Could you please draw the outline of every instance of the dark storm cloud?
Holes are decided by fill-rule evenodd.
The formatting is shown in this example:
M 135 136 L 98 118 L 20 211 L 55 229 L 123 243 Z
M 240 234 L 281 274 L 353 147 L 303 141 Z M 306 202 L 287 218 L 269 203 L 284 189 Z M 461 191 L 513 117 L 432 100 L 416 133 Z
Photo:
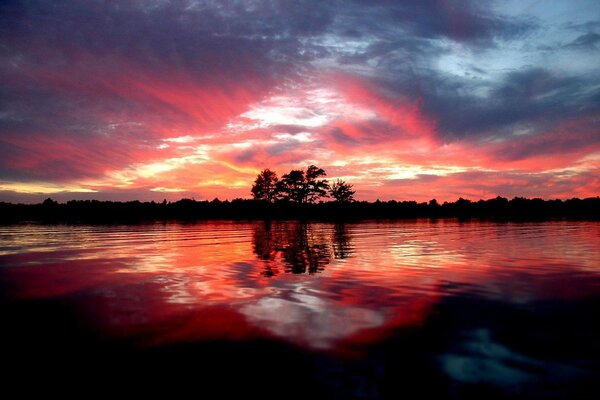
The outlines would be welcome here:
M 504 74 L 494 85 L 485 87 L 490 92 L 483 98 L 463 90 L 473 84 L 473 91 L 478 88 L 476 84 L 449 79 L 444 80 L 439 76 L 421 89 L 426 92 L 424 104 L 426 111 L 437 118 L 440 128 L 439 133 L 448 139 L 465 138 L 477 136 L 510 135 L 521 124 L 529 127 L 534 131 L 543 131 L 560 122 L 580 116 L 588 116 L 600 111 L 600 102 L 598 102 L 598 89 L 593 89 L 600 81 L 599 76 L 560 76 L 542 68 L 529 68 Z
M 471 1 L 453 2 L 441 0 L 426 0 L 420 1 L 398 0 L 381 1 L 355 0 L 352 7 L 348 5 L 339 7 L 347 17 L 347 26 L 339 31 L 350 36 L 359 36 L 363 34 L 380 33 L 399 28 L 403 30 L 405 34 L 410 36 L 429 39 L 438 38 L 447 38 L 458 41 L 481 42 L 496 38 L 509 38 L 522 35 L 532 29 L 535 25 L 534 21 L 521 18 L 508 19 L 494 14 L 480 2 Z M 349 24 L 354 19 L 355 24 Z
M 600 34 L 595 33 L 591 32 L 582 35 L 577 38 L 572 42 L 564 47 L 571 48 L 578 48 L 582 49 L 595 50 L 597 49 L 597 45 L 600 41 Z
M 110 102 L 97 100 L 108 100 L 100 91 L 93 96 L 75 92 L 65 93 L 58 92 L 54 89 L 42 86 L 33 82 L 20 85 L 7 81 L 1 91 L 0 108 L 3 112 L 3 116 L 0 120 L 0 133 L 18 135 L 42 132 L 50 135 L 66 133 L 85 136 L 95 133 L 106 124 L 97 116 L 104 109 L 111 107 L 128 107 L 127 103 L 115 98 Z M 86 113 L 78 112 L 82 109 L 86 109 Z
M 496 15 L 479 2 L 466 1 L 458 3 L 439 0 L 425 1 L 356 1 L 342 5 L 328 31 L 342 43 L 346 40 L 363 40 L 369 44 L 365 49 L 353 51 L 344 50 L 340 51 L 332 50 L 332 54 L 341 65 L 375 65 L 379 75 L 394 76 L 394 80 L 403 79 L 414 81 L 421 74 L 428 74 L 440 55 L 448 52 L 448 42 L 454 42 L 476 49 L 496 48 L 502 41 L 520 38 L 534 31 L 538 26 L 533 18 L 515 17 L 510 19 Z
M 119 55 L 131 60 L 142 62 L 146 68 L 162 70 L 175 67 L 199 68 L 196 72 L 202 73 L 204 68 L 217 67 L 233 72 L 240 72 L 253 67 L 270 74 L 274 58 L 282 60 L 292 56 L 297 57 L 298 37 L 317 34 L 326 28 L 331 18 L 327 7 L 311 7 L 294 2 L 284 3 L 258 2 L 196 2 L 190 1 L 144 2 L 65 1 L 61 2 L 34 1 L 13 4 L 4 8 L 1 18 L 4 33 L 11 39 L 11 47 L 19 47 L 17 53 L 48 66 L 58 66 L 68 61 L 77 61 L 76 49 L 88 51 L 98 56 L 112 57 Z M 34 54 L 29 54 L 37 41 L 54 47 L 44 49 L 36 48 Z M 268 58 L 272 62 L 264 64 Z
M 590 20 L 583 23 L 579 23 L 569 22 L 565 24 L 565 28 L 571 30 L 579 32 L 592 32 L 596 30 L 600 30 L 600 21 L 596 20 Z M 593 16 L 589 17 L 593 18 Z

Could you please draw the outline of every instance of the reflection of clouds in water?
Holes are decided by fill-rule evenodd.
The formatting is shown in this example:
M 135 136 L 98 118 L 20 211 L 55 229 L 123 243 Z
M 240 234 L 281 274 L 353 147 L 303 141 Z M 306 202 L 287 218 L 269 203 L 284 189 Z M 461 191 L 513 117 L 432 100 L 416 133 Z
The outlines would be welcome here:
M 105 307 L 92 311 L 120 324 L 151 322 L 182 313 L 200 314 L 208 306 L 224 306 L 242 314 L 252 326 L 310 347 L 329 348 L 343 340 L 359 340 L 363 330 L 376 327 L 378 331 L 421 321 L 427 316 L 429 306 L 448 296 L 471 295 L 506 302 L 523 304 L 546 299 L 575 299 L 597 295 L 599 255 L 596 243 L 599 225 L 594 223 L 497 224 L 417 221 L 408 222 L 348 224 L 303 224 L 298 222 L 173 224 L 123 227 L 50 227 L 24 226 L 3 228 L 3 249 L 14 249 L 0 257 L 0 265 L 17 268 L 3 268 L 4 279 L 10 284 L 8 295 L 23 298 L 51 298 L 75 294 L 96 296 Z M 448 362 L 479 370 L 478 364 L 460 354 Z M 217 330 L 219 320 L 202 320 Z M 201 324 L 196 326 L 199 332 L 209 327 Z M 485 363 L 492 372 L 497 367 Z M 54 251 L 43 251 L 50 244 Z
M 384 324 L 386 318 L 379 312 L 364 308 L 345 305 L 317 295 L 310 294 L 305 291 L 302 293 L 291 293 L 287 298 L 277 297 L 263 297 L 254 302 L 241 307 L 240 311 L 244 314 L 251 323 L 266 328 L 272 333 L 283 338 L 315 348 L 331 348 L 338 341 L 346 338 L 364 329 L 377 327 Z
M 252 299 L 259 296 L 267 295 L 271 292 L 268 287 L 260 287 L 256 285 L 240 285 L 241 281 L 236 281 L 231 277 L 225 276 L 217 277 L 204 274 L 192 274 L 186 272 L 184 273 L 158 276 L 152 280 L 160 285 L 160 290 L 165 296 L 165 301 L 169 303 L 195 305 L 199 306 L 216 303 L 223 303 L 235 301 L 243 301 Z
M 450 353 L 442 355 L 440 359 L 443 370 L 454 379 L 462 382 L 477 383 L 493 383 L 497 385 L 508 384 L 512 385 L 521 384 L 534 378 L 528 371 L 540 370 L 541 363 L 517 353 L 493 341 L 489 331 L 484 328 L 473 332 L 466 332 L 462 350 L 459 354 Z
M 473 330 L 469 330 L 462 332 L 461 339 L 455 343 L 452 351 L 439 356 L 440 365 L 444 372 L 454 380 L 471 384 L 489 384 L 502 387 L 508 390 L 522 390 L 542 378 L 549 379 L 558 371 L 563 378 L 581 376 L 586 374 L 585 369 L 559 361 L 547 359 L 541 360 L 519 352 L 494 338 L 493 332 L 487 329 L 480 328 Z

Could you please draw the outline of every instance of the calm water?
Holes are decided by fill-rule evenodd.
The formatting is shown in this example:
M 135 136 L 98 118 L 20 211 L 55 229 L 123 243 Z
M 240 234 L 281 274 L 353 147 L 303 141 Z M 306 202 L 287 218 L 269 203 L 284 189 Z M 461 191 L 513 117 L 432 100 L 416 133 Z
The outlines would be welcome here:
M 600 383 L 600 222 L 501 223 L 438 221 L 350 223 L 346 224 L 256 223 L 222 222 L 120 226 L 17 225 L 0 227 L 0 283 L 3 319 L 2 349 L 14 371 L 12 380 L 45 379 L 58 391 L 68 387 L 60 377 L 76 376 L 91 385 L 104 382 L 100 387 L 124 384 L 135 393 L 196 388 L 200 391 L 217 385 L 222 394 L 233 387 L 262 397 L 391 398 L 434 395 L 438 398 L 598 398 Z M 226 377 L 232 386 L 220 387 L 215 380 Z

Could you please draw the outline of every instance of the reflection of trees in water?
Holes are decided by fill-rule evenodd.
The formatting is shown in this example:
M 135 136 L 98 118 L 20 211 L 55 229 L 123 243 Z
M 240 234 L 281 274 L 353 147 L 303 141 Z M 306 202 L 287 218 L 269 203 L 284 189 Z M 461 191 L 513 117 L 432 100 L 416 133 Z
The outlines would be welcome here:
M 329 264 L 332 258 L 341 259 L 349 257 L 351 253 L 351 244 L 350 237 L 344 224 L 339 224 L 335 226 L 333 234 L 306 223 L 286 223 L 272 224 L 266 221 L 264 224 L 255 224 L 253 236 L 253 249 L 258 258 L 267 261 L 274 261 L 265 263 L 264 275 L 269 277 L 278 274 L 281 263 L 276 262 L 279 258 L 283 262 L 285 271 L 297 274 L 306 273 L 312 274 L 324 270 L 325 265 Z
M 282 252 L 286 265 L 286 272 L 299 273 L 315 273 L 323 270 L 325 265 L 330 262 L 330 252 L 329 245 L 322 235 L 310 228 L 305 224 L 300 224 L 288 230 L 284 230 L 285 234 L 279 244 L 278 250 Z
M 263 224 L 255 224 L 253 232 L 253 250 L 259 259 L 267 261 L 274 260 L 277 253 L 274 235 L 271 224 L 268 220 Z M 279 270 L 277 265 L 272 263 L 265 263 L 265 270 L 263 273 L 265 276 L 270 277 L 278 274 Z
M 336 259 L 345 259 L 351 256 L 352 251 L 352 247 L 349 234 L 346 225 L 342 223 L 335 224 L 333 235 L 332 246 L 334 257 Z

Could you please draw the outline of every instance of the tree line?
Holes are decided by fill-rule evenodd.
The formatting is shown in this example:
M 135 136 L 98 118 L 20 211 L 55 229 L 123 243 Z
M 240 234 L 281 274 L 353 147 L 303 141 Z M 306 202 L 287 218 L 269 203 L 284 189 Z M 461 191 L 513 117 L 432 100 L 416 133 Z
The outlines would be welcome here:
M 279 178 L 276 172 L 269 169 L 265 169 L 260 172 L 255 180 L 251 190 L 252 195 L 255 200 L 259 200 L 266 201 L 270 203 L 277 201 L 284 201 L 298 203 L 302 204 L 307 203 L 313 203 L 322 198 L 331 197 L 340 203 L 348 203 L 354 201 L 355 190 L 352 190 L 353 185 L 349 184 L 343 180 L 337 179 L 333 184 L 329 185 L 329 182 L 325 179 L 326 173 L 323 169 L 311 164 L 306 170 L 292 170 L 288 173 L 283 175 Z
M 65 203 L 59 203 L 51 199 L 38 204 L 22 204 L 0 203 L 0 223 L 11 223 L 29 221 L 60 222 L 111 223 L 129 223 L 174 220 L 179 221 L 222 220 L 260 220 L 264 219 L 285 220 L 353 221 L 379 219 L 444 218 L 510 220 L 579 219 L 600 220 L 600 197 L 581 199 L 556 200 L 530 199 L 516 197 L 511 200 L 501 197 L 491 199 L 475 201 L 460 199 L 454 202 L 439 203 L 434 200 L 427 202 L 405 201 L 380 201 L 370 202 L 362 201 L 342 202 L 334 201 L 314 203 L 300 203 L 292 201 L 269 201 L 249 199 L 219 200 L 203 200 L 183 199 L 173 202 L 144 202 L 136 201 L 122 202 L 87 200 L 72 200 Z

